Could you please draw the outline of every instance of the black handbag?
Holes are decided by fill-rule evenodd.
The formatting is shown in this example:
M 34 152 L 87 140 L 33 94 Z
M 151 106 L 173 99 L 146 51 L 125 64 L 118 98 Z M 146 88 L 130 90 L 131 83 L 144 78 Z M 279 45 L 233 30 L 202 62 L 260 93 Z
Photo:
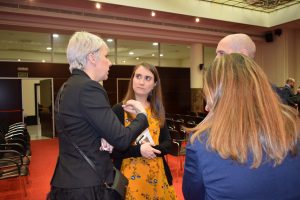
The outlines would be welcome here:
M 126 191 L 128 184 L 128 180 L 119 170 L 114 167 L 113 166 L 114 174 L 113 183 L 109 184 L 105 182 L 103 183 L 105 187 L 104 193 L 102 199 L 107 200 L 112 200 L 125 199 Z M 98 173 L 96 169 L 95 165 L 83 152 L 72 140 L 69 136 L 62 131 L 63 132 L 60 132 L 61 135 L 66 137 L 72 144 L 74 147 L 86 161 L 97 175 L 97 176 L 101 177 Z M 59 112 L 59 106 L 61 94 L 66 84 L 64 83 L 61 88 L 57 96 L 55 109 L 58 114 Z
M 113 166 L 114 173 L 114 177 L 112 185 L 105 182 L 104 183 L 106 192 L 105 190 L 104 192 L 104 200 L 110 200 L 125 199 L 126 191 L 128 184 L 128 180 L 119 170 L 114 167 Z M 77 145 L 73 142 L 69 136 L 64 133 L 61 134 L 67 137 L 74 147 L 81 155 L 87 162 L 91 167 L 95 173 L 99 176 L 94 163 L 85 155 Z
M 110 185 L 104 183 L 106 187 L 104 191 L 103 199 L 106 200 L 112 200 L 125 199 L 127 186 L 128 186 L 128 181 L 126 177 L 117 169 L 114 166 L 114 171 L 115 173 L 113 183 Z
M 126 193 L 126 189 L 128 185 L 128 180 L 119 170 L 114 167 L 113 166 L 114 172 L 114 179 L 112 185 L 108 185 L 107 183 L 104 183 L 106 187 L 106 189 L 110 189 L 116 191 L 124 200 Z

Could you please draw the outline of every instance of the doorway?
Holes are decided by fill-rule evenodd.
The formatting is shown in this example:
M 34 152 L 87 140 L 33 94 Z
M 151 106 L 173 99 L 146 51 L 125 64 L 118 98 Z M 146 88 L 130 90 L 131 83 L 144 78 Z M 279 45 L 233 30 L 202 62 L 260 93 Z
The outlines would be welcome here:
M 28 132 L 30 133 L 31 139 L 45 139 L 54 137 L 54 129 L 53 102 L 54 104 L 53 97 L 53 78 L 22 78 L 22 91 L 23 117 L 24 121 L 27 125 Z

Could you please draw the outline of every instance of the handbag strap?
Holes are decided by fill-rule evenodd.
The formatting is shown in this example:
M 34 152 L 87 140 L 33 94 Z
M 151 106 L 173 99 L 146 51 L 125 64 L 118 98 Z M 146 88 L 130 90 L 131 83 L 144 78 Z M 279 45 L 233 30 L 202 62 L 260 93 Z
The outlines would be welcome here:
M 64 133 L 64 120 L 62 119 L 63 126 L 63 130 L 59 133 L 63 136 L 70 142 L 79 153 L 89 165 L 97 175 L 98 176 L 101 178 L 101 177 L 98 173 L 95 165 L 86 155 L 78 146 L 76 143 L 74 143 L 72 139 L 68 135 Z M 61 87 L 57 95 L 56 102 L 55 110 L 57 114 L 60 114 L 59 109 L 59 108 L 61 97 L 62 92 L 66 85 L 66 81 Z M 105 183 L 104 183 L 105 185 L 107 184 Z
M 101 176 L 99 176 L 94 163 L 90 160 L 82 150 L 76 145 L 68 135 L 63 133 L 62 135 L 66 137 L 71 143 L 74 147 L 79 153 L 86 161 L 91 167 L 99 177 Z

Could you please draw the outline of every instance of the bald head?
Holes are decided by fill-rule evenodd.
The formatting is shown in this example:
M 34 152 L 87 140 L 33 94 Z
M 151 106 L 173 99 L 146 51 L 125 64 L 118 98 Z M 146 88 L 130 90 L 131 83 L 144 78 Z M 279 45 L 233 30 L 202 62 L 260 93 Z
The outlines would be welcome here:
M 240 34 L 232 34 L 225 37 L 219 42 L 216 51 L 217 57 L 226 54 L 235 53 L 239 53 L 243 54 L 252 58 L 254 58 L 256 50 L 256 47 L 254 43 L 250 37 L 248 35 L 239 33 Z

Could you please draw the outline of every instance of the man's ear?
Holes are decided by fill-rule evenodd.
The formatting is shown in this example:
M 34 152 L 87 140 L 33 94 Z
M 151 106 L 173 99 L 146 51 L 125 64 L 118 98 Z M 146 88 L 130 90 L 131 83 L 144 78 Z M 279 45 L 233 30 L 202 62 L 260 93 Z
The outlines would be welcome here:
M 246 56 L 251 57 L 249 54 L 249 51 L 246 49 L 244 48 L 240 50 L 240 53 Z

